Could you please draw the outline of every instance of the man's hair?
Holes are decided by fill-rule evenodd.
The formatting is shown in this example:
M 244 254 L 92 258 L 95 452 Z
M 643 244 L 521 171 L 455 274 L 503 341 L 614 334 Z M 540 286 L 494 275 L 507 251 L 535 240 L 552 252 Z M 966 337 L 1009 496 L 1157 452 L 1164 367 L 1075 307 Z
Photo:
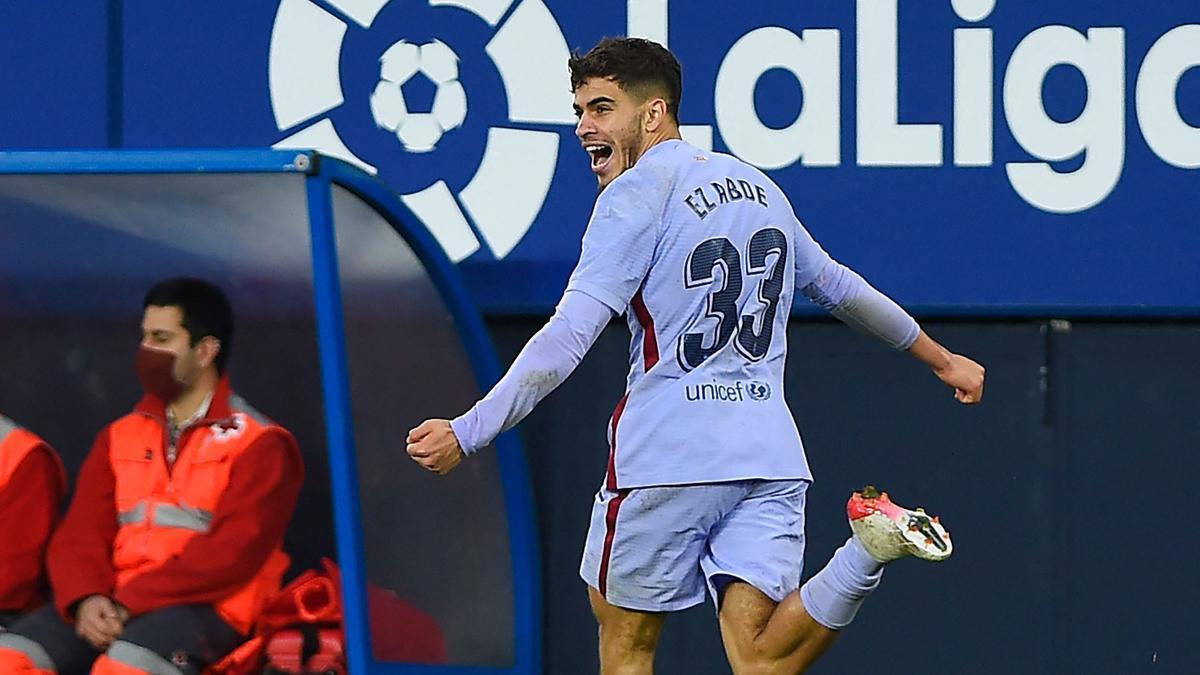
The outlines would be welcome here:
M 640 38 L 618 38 L 606 37 L 585 54 L 575 51 L 568 61 L 571 77 L 571 87 L 574 92 L 588 79 L 594 77 L 611 78 L 625 91 L 644 98 L 651 92 L 662 94 L 667 103 L 669 115 L 678 122 L 681 93 L 681 64 L 671 52 L 658 43 Z
M 157 283 L 146 293 L 142 309 L 150 306 L 161 307 L 178 307 L 182 314 L 182 325 L 190 335 L 190 345 L 194 347 L 205 337 L 212 336 L 220 342 L 220 349 L 214 361 L 218 373 L 223 373 L 231 352 L 234 324 L 233 310 L 227 296 L 219 287 L 202 279 L 187 277 L 180 277 L 163 280 Z

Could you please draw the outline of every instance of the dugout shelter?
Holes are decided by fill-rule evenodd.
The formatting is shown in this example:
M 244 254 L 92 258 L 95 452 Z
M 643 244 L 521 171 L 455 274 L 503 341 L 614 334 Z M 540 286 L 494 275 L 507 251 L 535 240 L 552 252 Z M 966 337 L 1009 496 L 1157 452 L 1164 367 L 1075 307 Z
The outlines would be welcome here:
M 436 479 L 410 461 L 404 451 L 406 430 L 427 417 L 459 414 L 496 380 L 500 370 L 481 318 L 441 247 L 389 188 L 349 164 L 307 151 L 150 151 L 0 152 L 0 408 L 46 437 L 63 455 L 74 476 L 98 430 L 133 407 L 140 392 L 133 371 L 144 292 L 158 279 L 182 275 L 201 276 L 222 286 L 235 304 L 236 326 L 229 370 L 237 393 L 295 433 L 305 457 L 308 478 L 286 541 L 295 574 L 331 555 L 342 568 L 348 662 L 352 673 L 535 673 L 541 671 L 541 606 L 536 534 L 525 462 L 517 436 L 506 435 L 448 477 Z M 410 638 L 384 607 L 370 606 L 380 597 L 392 597 L 436 621 L 447 653 L 445 664 L 395 662 L 390 646 Z

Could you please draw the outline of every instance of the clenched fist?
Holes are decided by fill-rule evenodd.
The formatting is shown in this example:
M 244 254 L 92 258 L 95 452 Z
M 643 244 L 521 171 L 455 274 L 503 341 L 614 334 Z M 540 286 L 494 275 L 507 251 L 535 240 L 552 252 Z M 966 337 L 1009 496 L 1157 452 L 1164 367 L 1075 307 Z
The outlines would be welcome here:
M 933 371 L 941 381 L 955 390 L 955 397 L 961 404 L 976 404 L 982 399 L 985 376 L 985 369 L 978 363 L 964 356 L 956 354 L 951 354 L 949 362 L 945 367 Z
M 425 468 L 439 475 L 443 475 L 454 469 L 465 456 L 460 444 L 451 427 L 449 420 L 439 419 L 431 419 L 423 422 L 408 433 L 407 442 L 407 453 L 416 462 Z
M 129 619 L 129 612 L 107 597 L 100 595 L 92 595 L 80 603 L 76 612 L 76 632 L 99 651 L 104 651 L 124 631 L 124 625 Z

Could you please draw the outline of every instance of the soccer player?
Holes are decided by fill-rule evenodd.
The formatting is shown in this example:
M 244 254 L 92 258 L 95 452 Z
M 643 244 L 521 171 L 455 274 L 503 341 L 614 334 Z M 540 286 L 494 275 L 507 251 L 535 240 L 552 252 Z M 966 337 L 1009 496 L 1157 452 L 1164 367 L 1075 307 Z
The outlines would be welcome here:
M 605 39 L 585 55 L 573 55 L 569 63 L 580 139 L 601 188 L 582 246 L 581 258 L 550 321 L 529 342 L 492 392 L 456 420 L 426 420 L 409 433 L 407 452 L 423 467 L 442 475 L 525 417 L 538 402 L 569 375 L 614 315 L 625 313 L 633 336 L 626 394 L 616 405 L 609 430 L 610 451 L 604 485 L 597 494 L 581 569 L 599 625 L 602 673 L 649 673 L 665 615 L 703 602 L 706 589 L 716 602 L 724 646 L 735 673 L 800 673 L 828 647 L 880 581 L 885 563 L 907 555 L 940 561 L 953 550 L 944 528 L 922 512 L 905 510 L 871 488 L 854 494 L 847 508 L 854 534 L 821 571 L 800 587 L 805 491 L 812 478 L 797 430 L 782 395 L 788 313 L 797 290 L 847 323 L 919 358 L 967 405 L 980 401 L 985 376 L 982 366 L 937 344 L 902 309 L 824 251 L 797 220 L 786 197 L 766 175 L 731 156 L 704 151 L 681 141 L 678 122 L 682 67 L 663 46 L 642 39 Z

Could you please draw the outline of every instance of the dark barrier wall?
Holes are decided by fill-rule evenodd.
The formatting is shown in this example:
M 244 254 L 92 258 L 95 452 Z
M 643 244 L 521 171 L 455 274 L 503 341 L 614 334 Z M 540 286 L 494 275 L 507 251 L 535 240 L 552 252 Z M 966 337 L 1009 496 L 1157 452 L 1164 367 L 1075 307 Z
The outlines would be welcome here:
M 796 321 L 788 334 L 792 350 L 785 386 L 817 475 L 808 503 L 806 577 L 818 570 L 848 534 L 841 505 L 849 491 L 870 480 L 891 491 L 901 503 L 940 512 L 956 538 L 956 556 L 940 567 L 905 560 L 892 568 L 853 626 L 813 672 L 835 674 L 892 662 L 912 665 L 894 673 L 960 674 L 1191 673 L 1200 653 L 1190 613 L 1200 600 L 1193 569 L 1200 545 L 1188 518 L 1200 464 L 1200 324 L 986 322 L 926 324 L 934 335 L 989 367 L 985 405 L 970 410 L 959 405 L 920 365 L 834 323 Z M 606 454 L 604 427 L 623 386 L 629 333 L 615 325 L 604 334 L 573 376 L 520 426 L 529 460 L 542 540 L 547 675 L 596 673 L 596 631 L 577 572 L 591 500 L 602 479 Z M 35 397 L 4 396 L 5 412 L 48 435 L 74 472 L 94 432 L 137 395 L 128 362 L 88 362 L 77 347 L 125 355 L 136 337 L 136 309 L 129 321 L 79 323 L 46 317 L 4 334 L 5 382 L 21 382 L 67 401 L 102 393 L 112 403 L 103 410 L 52 410 Z M 332 552 L 328 489 L 319 424 L 306 412 L 314 404 L 304 387 L 263 387 L 246 378 L 247 395 L 306 439 L 309 481 L 289 546 L 301 568 Z M 665 632 L 658 666 L 665 675 L 727 673 L 710 604 L 673 617 Z M 308 345 L 309 329 L 277 321 L 248 319 L 240 329 L 265 339 L 243 341 L 234 368 L 243 373 L 257 363 L 278 362 L 279 354 L 253 346 L 281 341 Z M 491 321 L 499 352 L 506 363 L 541 323 L 540 318 Z M 316 355 L 308 347 L 288 356 L 289 363 L 314 362 Z
M 985 403 L 965 409 L 921 365 L 835 323 L 795 321 L 789 331 L 791 353 L 785 383 L 817 479 L 809 494 L 805 578 L 820 569 L 849 533 L 842 505 L 851 490 L 869 481 L 891 491 L 900 503 L 942 513 L 957 546 L 953 559 L 939 566 L 905 560 L 888 569 L 881 587 L 814 673 L 850 673 L 887 666 L 891 673 L 965 674 L 1192 673 L 1200 653 L 1192 610 L 1200 601 L 1200 586 L 1193 573 L 1200 546 L 1189 516 L 1200 465 L 1200 324 L 1047 323 L 1043 321 L 931 323 L 926 326 L 936 337 L 988 367 Z M 541 527 L 544 566 L 546 673 L 557 675 L 597 672 L 595 627 L 577 571 L 592 498 L 601 482 L 607 450 L 604 427 L 625 382 L 628 332 L 615 325 L 604 334 L 573 376 L 520 426 L 529 458 Z M 727 674 L 711 604 L 675 616 L 666 627 L 657 668 L 665 674 Z M 502 358 L 509 362 L 542 321 L 512 318 L 490 324 Z

